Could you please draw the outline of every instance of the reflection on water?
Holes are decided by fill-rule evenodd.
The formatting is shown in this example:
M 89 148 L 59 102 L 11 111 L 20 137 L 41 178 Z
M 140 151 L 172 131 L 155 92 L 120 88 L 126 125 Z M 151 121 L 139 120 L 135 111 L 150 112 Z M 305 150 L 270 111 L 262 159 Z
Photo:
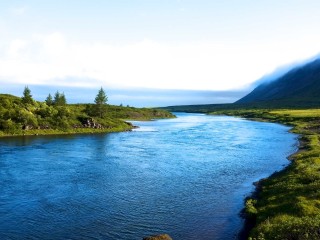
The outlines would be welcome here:
M 146 122 L 133 122 L 141 127 L 132 132 L 90 135 L 69 135 L 63 136 L 4 138 L 0 140 L 0 239 L 128 239 L 141 239 L 146 235 L 168 232 L 174 239 L 233 239 L 241 228 L 243 223 L 238 214 L 242 207 L 244 197 L 253 190 L 252 182 L 283 168 L 288 162 L 285 157 L 295 150 L 295 135 L 287 133 L 288 128 L 277 124 L 247 121 L 231 117 L 209 116 L 197 114 L 179 114 L 179 118 L 175 119 Z

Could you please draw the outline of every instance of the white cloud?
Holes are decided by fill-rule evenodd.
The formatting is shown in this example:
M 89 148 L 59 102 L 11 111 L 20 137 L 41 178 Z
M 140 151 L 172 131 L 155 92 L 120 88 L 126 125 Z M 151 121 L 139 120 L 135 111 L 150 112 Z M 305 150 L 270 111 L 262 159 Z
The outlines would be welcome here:
M 12 40 L 8 46 L 6 53 L 0 56 L 0 77 L 3 81 L 27 84 L 66 85 L 90 86 L 139 87 L 149 88 L 226 90 L 244 87 L 280 65 L 299 59 L 306 58 L 316 53 L 317 44 L 320 39 L 302 39 L 286 43 L 271 43 L 264 45 L 200 42 L 180 44 L 165 44 L 149 40 L 123 45 L 103 43 L 82 44 L 68 41 L 64 35 L 58 32 L 47 35 L 36 35 L 28 40 L 20 39 Z

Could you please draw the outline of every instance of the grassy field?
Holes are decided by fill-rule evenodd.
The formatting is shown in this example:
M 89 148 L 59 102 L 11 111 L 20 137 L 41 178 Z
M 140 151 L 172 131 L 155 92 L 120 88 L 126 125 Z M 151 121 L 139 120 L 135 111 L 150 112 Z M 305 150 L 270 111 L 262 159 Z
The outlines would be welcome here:
M 279 122 L 293 127 L 291 131 L 300 135 L 300 149 L 295 155 L 291 156 L 292 163 L 287 168 L 280 172 L 273 174 L 270 178 L 262 180 L 258 183 L 257 190 L 257 197 L 247 199 L 245 209 L 245 215 L 250 221 L 255 222 L 255 226 L 250 233 L 249 239 L 261 240 L 266 239 L 295 239 L 299 240 L 310 239 L 320 239 L 320 109 L 300 110 L 263 110 L 221 110 L 210 113 L 213 114 L 221 114 L 237 116 L 251 119 L 275 122 Z
M 270 114 L 281 115 L 279 116 L 283 115 L 292 117 L 297 118 L 304 118 L 309 117 L 313 118 L 316 117 L 316 118 L 320 117 L 320 109 L 301 110 L 287 110 L 283 109 L 285 110 L 278 110 L 270 111 Z

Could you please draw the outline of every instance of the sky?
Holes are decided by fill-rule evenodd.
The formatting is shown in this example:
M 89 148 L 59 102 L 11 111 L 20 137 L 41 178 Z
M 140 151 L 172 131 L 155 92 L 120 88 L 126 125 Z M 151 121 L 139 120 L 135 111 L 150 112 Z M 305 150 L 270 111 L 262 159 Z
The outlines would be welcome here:
M 140 100 L 139 106 L 155 105 L 163 105 L 164 90 L 176 91 L 185 94 L 186 105 L 192 103 L 194 96 L 194 104 L 221 102 L 221 93 L 226 93 L 225 102 L 232 102 L 251 90 L 254 82 L 269 73 L 282 66 L 304 60 L 320 53 L 320 33 L 319 29 L 320 17 L 320 0 L 230 0 L 226 1 L 210 0 L 48 0 L 0 0 L 0 92 L 17 92 L 13 86 L 26 86 L 45 87 L 51 91 L 58 89 L 62 91 L 75 87 L 79 90 L 79 98 L 73 100 L 80 102 L 88 99 L 81 98 L 81 91 L 99 89 L 101 85 L 107 91 L 121 92 L 116 100 L 110 96 L 109 101 L 118 104 L 126 101 L 135 106 L 134 97 L 146 100 L 144 105 Z M 176 103 L 173 93 L 172 106 Z M 203 93 L 202 101 L 198 96 Z M 185 103 L 181 98 L 178 103 Z M 118 97 L 122 95 L 124 99 Z

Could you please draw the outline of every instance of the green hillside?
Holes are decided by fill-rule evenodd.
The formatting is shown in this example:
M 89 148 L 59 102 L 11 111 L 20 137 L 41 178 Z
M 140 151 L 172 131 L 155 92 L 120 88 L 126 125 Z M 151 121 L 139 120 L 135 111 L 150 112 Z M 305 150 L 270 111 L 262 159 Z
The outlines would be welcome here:
M 319 96 L 320 92 L 320 59 L 319 59 L 293 69 L 281 77 L 270 82 L 263 83 L 256 88 L 250 93 L 235 103 L 238 104 L 260 104 L 265 106 L 268 105 L 276 107 L 280 106 L 285 107 L 293 107 L 297 106 L 302 107 L 320 107 L 320 100 Z
M 125 131 L 130 130 L 134 127 L 123 120 L 147 120 L 159 118 L 171 118 L 175 116 L 166 111 L 153 109 L 116 106 L 105 104 L 102 105 L 102 110 L 95 104 L 48 104 L 45 102 L 39 102 L 32 99 L 28 101 L 22 98 L 6 94 L 0 94 L 0 136 L 24 135 L 45 134 L 85 133 Z

